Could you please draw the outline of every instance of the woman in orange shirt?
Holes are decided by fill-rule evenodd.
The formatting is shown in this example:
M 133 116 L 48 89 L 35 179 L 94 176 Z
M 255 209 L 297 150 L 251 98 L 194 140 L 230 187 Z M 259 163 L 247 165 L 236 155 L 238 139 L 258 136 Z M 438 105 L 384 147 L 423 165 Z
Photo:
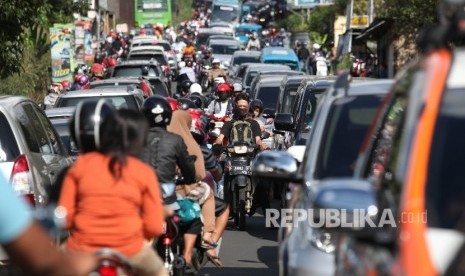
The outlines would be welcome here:
M 71 231 L 66 246 L 68 250 L 87 252 L 95 252 L 104 247 L 114 249 L 127 256 L 140 275 L 167 275 L 161 260 L 146 240 L 153 239 L 162 233 L 163 221 L 164 217 L 161 197 L 157 178 L 152 168 L 135 157 L 143 148 L 147 136 L 148 126 L 145 118 L 140 112 L 129 110 L 120 110 L 108 116 L 101 125 L 101 131 L 94 133 L 97 151 L 88 152 L 81 155 L 66 174 L 60 196 L 59 204 L 67 209 L 67 228 Z

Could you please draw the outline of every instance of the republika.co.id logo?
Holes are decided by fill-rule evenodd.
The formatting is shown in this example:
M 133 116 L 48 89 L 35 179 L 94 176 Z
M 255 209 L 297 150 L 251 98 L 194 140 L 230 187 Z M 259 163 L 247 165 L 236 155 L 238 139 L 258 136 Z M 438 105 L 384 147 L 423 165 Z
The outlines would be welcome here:
M 346 227 L 353 228 L 362 228 L 366 227 L 375 228 L 380 228 L 388 226 L 392 227 L 396 227 L 400 224 L 407 223 L 427 223 L 427 211 L 419 213 L 402 213 L 396 217 L 391 209 L 383 209 L 381 213 L 374 205 L 373 208 L 363 209 L 280 209 L 266 209 L 265 217 L 266 227 L 298 227 L 303 223 L 308 223 L 311 228 L 342 228 Z

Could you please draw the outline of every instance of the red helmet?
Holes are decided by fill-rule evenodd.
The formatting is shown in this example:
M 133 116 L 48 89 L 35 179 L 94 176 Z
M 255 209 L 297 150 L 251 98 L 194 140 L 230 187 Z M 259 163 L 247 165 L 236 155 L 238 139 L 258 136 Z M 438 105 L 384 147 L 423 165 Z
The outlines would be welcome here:
M 167 97 L 166 99 L 167 101 L 171 107 L 173 111 L 178 110 L 178 102 L 177 100 L 173 98 Z
M 223 83 L 222 83 L 218 85 L 217 90 L 217 94 L 224 93 L 228 93 L 228 95 L 231 91 L 231 88 L 229 84 Z

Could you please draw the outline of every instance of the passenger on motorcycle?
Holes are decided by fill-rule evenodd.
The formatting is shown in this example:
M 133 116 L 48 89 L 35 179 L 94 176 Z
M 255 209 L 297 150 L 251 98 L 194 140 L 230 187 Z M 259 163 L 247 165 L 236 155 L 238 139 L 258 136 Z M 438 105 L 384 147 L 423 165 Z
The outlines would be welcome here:
M 260 126 L 262 137 L 265 132 L 266 132 L 265 128 L 265 124 L 261 117 L 259 116 L 262 114 L 263 110 L 263 102 L 257 98 L 250 103 L 250 108 L 251 118 L 255 120 Z
M 206 112 L 207 115 L 214 115 L 220 117 L 226 116 L 226 115 L 230 116 L 232 115 L 233 107 L 233 103 L 231 99 L 231 89 L 228 83 L 223 83 L 218 85 L 216 92 L 217 98 L 210 102 Z
M 188 112 L 183 110 L 178 110 L 173 113 L 173 121 L 168 125 L 167 130 L 181 136 L 186 144 L 189 154 L 195 156 L 195 176 L 196 180 L 202 180 L 206 177 L 205 166 L 202 153 L 198 145 L 190 132 L 192 125 L 192 119 Z M 205 246 L 214 245 L 214 241 L 212 239 L 215 228 L 215 204 L 213 191 L 210 189 L 210 193 L 201 207 L 202 211 L 203 224 L 204 226 L 202 239 Z M 186 260 L 186 263 L 190 264 L 192 252 L 195 244 L 196 236 L 192 235 L 185 238 L 184 256 Z M 197 187 L 197 181 L 188 182 L 186 180 L 185 183 L 191 183 L 177 187 L 176 192 L 184 196 L 188 195 L 191 191 Z
M 188 78 L 181 83 L 180 88 L 181 97 L 188 97 L 190 93 L 190 88 L 193 84 Z
M 214 58 L 213 58 L 211 49 L 208 48 L 203 51 L 203 56 L 201 60 L 200 61 L 200 65 L 203 66 L 208 66 L 212 67 Z
M 70 125 L 71 136 L 83 152 L 69 169 L 64 177 L 58 205 L 65 207 L 67 211 L 67 228 L 71 231 L 65 247 L 70 251 L 95 252 L 103 247 L 112 248 L 125 255 L 141 275 L 167 275 L 162 262 L 147 241 L 159 236 L 163 230 L 163 210 L 157 178 L 151 167 L 139 160 L 136 156 L 143 148 L 148 127 L 145 118 L 137 111 L 122 109 L 117 111 L 109 104 L 102 100 L 82 102 L 77 107 Z
M 218 59 L 214 59 L 212 63 L 213 68 L 209 71 L 208 77 L 208 81 L 213 87 L 214 79 L 218 77 L 223 77 L 226 82 L 227 82 L 227 76 L 226 72 L 222 69 L 220 67 L 220 60 Z
M 175 53 L 182 53 L 184 48 L 185 46 L 186 48 L 186 43 L 184 43 L 184 40 L 183 42 L 180 36 L 177 36 L 175 40 L 175 43 L 172 44 L 172 48 L 177 52 Z
M 183 49 L 183 56 L 191 56 L 195 61 L 196 49 L 192 42 L 193 41 L 189 39 L 187 42 L 186 46 Z
M 196 107 L 203 110 L 205 107 L 207 101 L 205 97 L 203 96 L 202 91 L 201 85 L 197 83 L 193 83 L 190 88 L 190 94 L 189 98 L 196 104 Z
M 78 90 L 89 89 L 90 87 L 89 79 L 87 75 L 83 74 L 77 74 L 75 77 L 75 81 L 73 84 L 73 85 L 70 90 L 72 91 L 74 90 Z
M 246 51 L 260 51 L 261 47 L 261 44 L 259 39 L 258 38 L 258 34 L 255 32 L 253 32 L 253 33 L 249 40 L 248 41 L 246 48 Z

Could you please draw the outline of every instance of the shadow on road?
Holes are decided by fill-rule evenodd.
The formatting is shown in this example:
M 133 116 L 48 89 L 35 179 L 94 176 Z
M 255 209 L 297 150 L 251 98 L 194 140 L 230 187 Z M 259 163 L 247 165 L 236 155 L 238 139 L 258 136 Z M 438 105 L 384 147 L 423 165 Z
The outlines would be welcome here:
M 215 276 L 219 275 L 220 276 L 224 275 L 225 276 L 229 276 L 256 275 L 261 275 L 274 276 L 278 275 L 277 270 L 278 269 L 272 270 L 269 268 L 234 268 L 229 268 L 225 267 L 227 268 L 205 268 L 197 275 L 201 276 L 205 276 L 210 275 Z

